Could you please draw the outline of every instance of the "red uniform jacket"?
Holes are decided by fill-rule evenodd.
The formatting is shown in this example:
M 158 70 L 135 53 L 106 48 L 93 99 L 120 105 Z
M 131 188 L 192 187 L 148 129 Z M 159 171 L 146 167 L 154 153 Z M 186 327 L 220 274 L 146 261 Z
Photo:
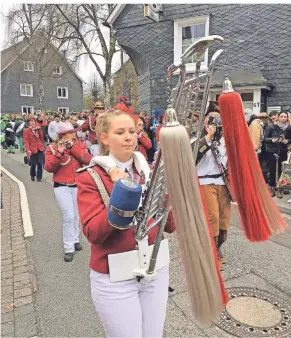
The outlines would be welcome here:
M 138 139 L 138 151 L 139 151 L 143 154 L 146 159 L 148 159 L 147 156 L 146 150 L 151 149 L 152 147 L 152 143 L 148 137 L 144 136 L 144 134 L 141 134 L 143 135 L 139 138 Z
M 92 116 L 89 116 L 82 125 L 81 127 L 82 131 L 88 131 L 88 141 L 93 144 L 98 144 L 98 141 L 96 136 L 96 132 L 91 130 L 90 127 L 89 122 L 89 118 L 91 122 L 91 126 L 95 129 L 96 125 L 96 118 Z
M 28 152 L 31 152 L 31 155 L 35 154 L 39 151 L 44 151 L 43 133 L 41 129 L 42 128 L 38 128 L 34 134 L 30 128 L 25 128 L 23 132 L 23 136 L 24 144 L 27 155 L 28 155 Z M 37 133 L 40 136 L 38 137 L 37 138 Z
M 78 175 L 76 180 L 78 188 L 77 196 L 78 202 L 78 207 L 81 223 L 83 227 L 83 233 L 91 244 L 91 249 L 90 268 L 100 273 L 109 274 L 108 255 L 130 251 L 136 249 L 136 242 L 134 236 L 134 227 L 126 230 L 119 230 L 111 226 L 107 220 L 107 208 L 104 204 L 94 181 L 88 172 L 84 171 Z M 93 168 L 100 176 L 110 197 L 114 185 L 109 176 L 101 167 L 95 166 Z M 172 214 L 170 213 L 165 229 L 165 231 L 170 233 L 175 231 L 175 227 Z M 158 228 L 154 227 L 148 234 L 148 239 L 149 245 L 153 244 L 155 239 Z
M 71 149 L 65 149 L 63 157 L 57 150 L 57 146 L 54 144 L 49 145 L 46 149 L 45 158 L 45 168 L 48 172 L 53 173 L 53 181 L 58 183 L 71 184 L 76 184 L 76 170 L 82 167 L 82 165 L 88 165 L 92 157 L 88 152 L 86 146 L 78 141 L 77 140 Z
M 159 134 L 161 129 L 163 126 L 161 123 L 158 127 L 157 125 L 156 132 L 156 139 L 157 143 L 160 142 Z

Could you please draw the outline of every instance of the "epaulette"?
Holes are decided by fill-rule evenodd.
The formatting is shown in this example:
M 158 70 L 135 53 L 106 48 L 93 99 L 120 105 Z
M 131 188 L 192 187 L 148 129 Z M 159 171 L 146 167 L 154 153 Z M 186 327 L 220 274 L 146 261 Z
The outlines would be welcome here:
M 92 164 L 78 169 L 77 168 L 76 173 L 81 173 L 88 169 L 93 167 L 97 165 L 96 164 Z

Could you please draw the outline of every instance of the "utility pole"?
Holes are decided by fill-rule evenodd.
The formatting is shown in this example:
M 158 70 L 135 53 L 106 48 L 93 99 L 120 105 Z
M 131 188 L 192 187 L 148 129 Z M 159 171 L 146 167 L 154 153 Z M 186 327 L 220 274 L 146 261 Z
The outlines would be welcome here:
M 120 46 L 120 58 L 121 68 L 120 72 L 121 76 L 121 92 L 122 96 L 125 96 L 124 89 L 124 76 L 123 61 L 123 50 Z

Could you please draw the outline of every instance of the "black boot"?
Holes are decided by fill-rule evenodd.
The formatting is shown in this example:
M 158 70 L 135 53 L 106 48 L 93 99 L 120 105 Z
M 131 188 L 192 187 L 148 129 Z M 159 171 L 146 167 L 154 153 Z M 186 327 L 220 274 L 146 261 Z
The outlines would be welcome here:
M 222 266 L 222 262 L 220 258 L 219 257 L 218 239 L 218 236 L 215 236 L 214 238 L 214 242 L 215 244 L 217 257 L 219 265 L 219 270 L 221 270 Z
M 64 258 L 65 262 L 71 262 L 72 261 L 74 256 L 74 252 L 69 252 L 64 254 Z
M 218 256 L 220 259 L 223 265 L 225 262 L 225 258 L 221 251 L 221 249 L 220 249 L 223 243 L 226 242 L 227 238 L 227 232 L 229 231 L 225 230 L 219 230 L 218 241 Z
M 82 246 L 81 243 L 75 243 L 74 245 L 75 251 L 81 251 L 82 250 Z

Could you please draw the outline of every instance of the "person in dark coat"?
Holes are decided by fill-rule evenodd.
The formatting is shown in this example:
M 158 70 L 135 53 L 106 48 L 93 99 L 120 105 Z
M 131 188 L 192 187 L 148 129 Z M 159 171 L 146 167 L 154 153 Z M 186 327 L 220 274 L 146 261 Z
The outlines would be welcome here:
M 21 115 L 17 115 L 16 120 L 14 127 L 15 134 L 18 139 L 19 147 L 20 152 L 24 152 L 23 134 L 24 126 L 25 126 L 25 122 L 23 121 L 23 117 Z
M 5 136 L 7 148 L 7 153 L 10 153 L 15 154 L 15 147 L 16 135 L 14 130 L 14 126 L 15 122 L 13 122 L 10 120 L 8 120 L 8 121 L 5 128 Z
M 266 145 L 267 154 L 268 158 L 268 165 L 270 176 L 270 185 L 271 195 L 275 197 L 276 191 L 275 192 L 276 182 L 276 165 L 278 160 L 278 177 L 280 177 L 282 170 L 282 162 L 287 160 L 288 145 L 291 144 L 291 127 L 288 120 L 288 116 L 286 112 L 281 112 L 278 116 L 278 121 L 271 125 L 266 128 L 264 137 L 264 141 Z M 283 197 L 282 192 L 278 189 L 277 194 L 278 199 Z

